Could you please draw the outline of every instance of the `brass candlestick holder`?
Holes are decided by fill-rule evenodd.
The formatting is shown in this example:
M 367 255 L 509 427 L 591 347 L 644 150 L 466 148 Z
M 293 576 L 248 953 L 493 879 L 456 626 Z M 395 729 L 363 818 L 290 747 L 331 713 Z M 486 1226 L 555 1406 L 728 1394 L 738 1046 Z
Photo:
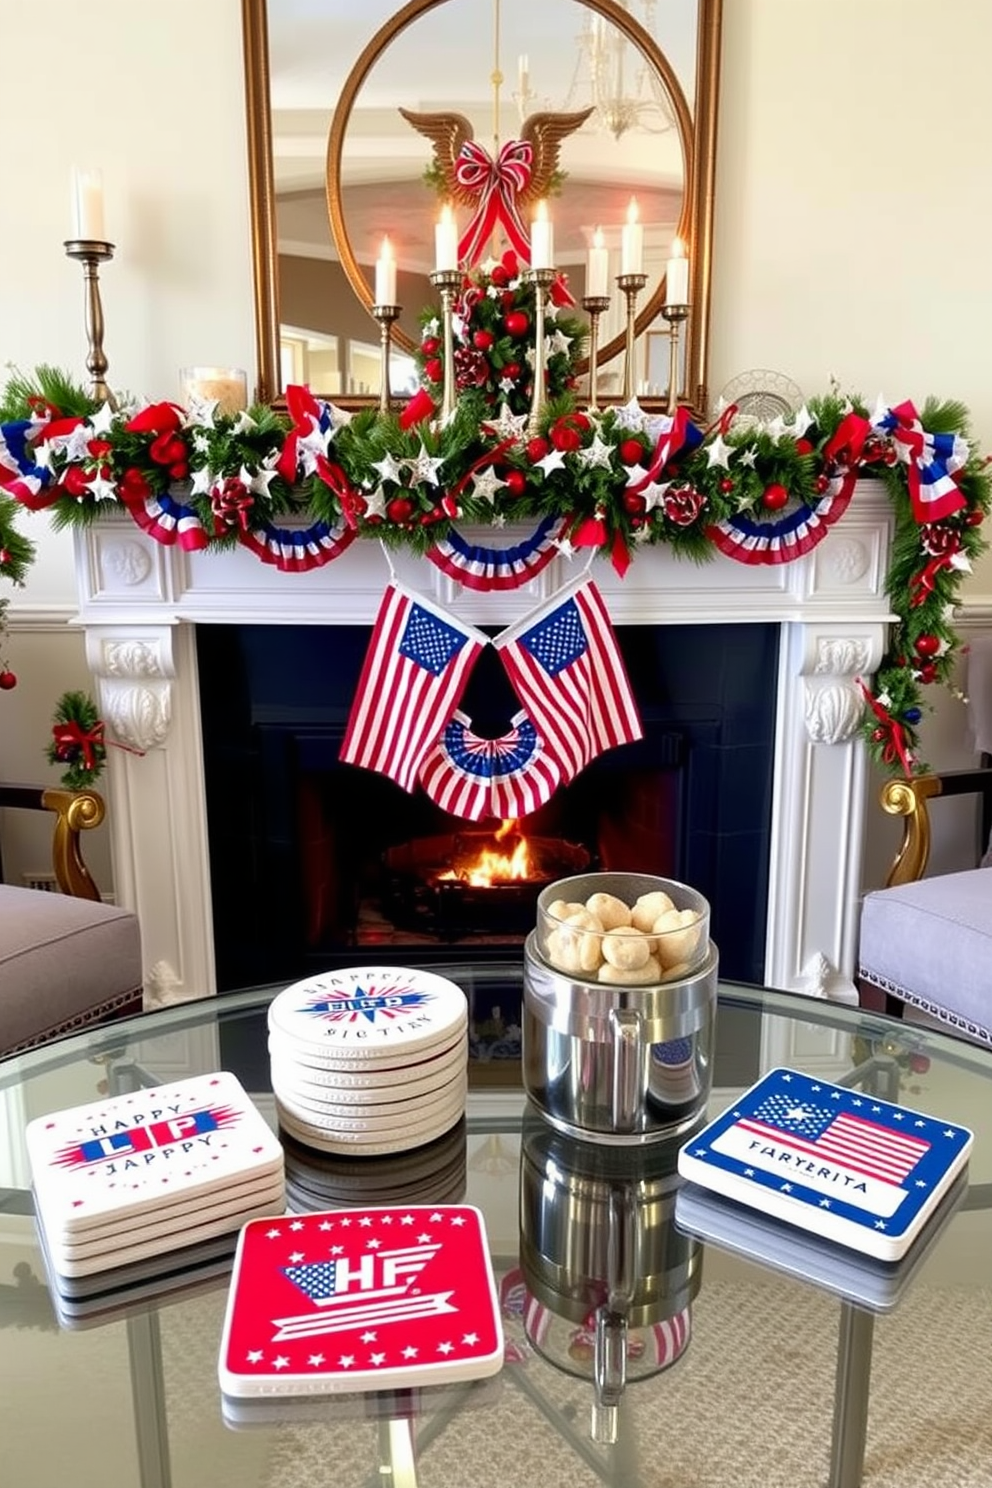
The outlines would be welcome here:
M 544 327 L 546 295 L 556 277 L 556 269 L 548 267 L 527 270 L 528 275 L 535 287 L 533 386 L 531 408 L 528 423 L 528 434 L 533 437 L 538 431 L 546 400 L 546 360 Z
M 635 339 L 636 302 L 647 281 L 647 275 L 643 273 L 625 273 L 618 276 L 616 282 L 626 298 L 626 339 L 623 384 L 623 402 L 629 401 L 634 395 Z
M 112 259 L 115 245 L 105 241 L 89 239 L 67 240 L 64 245 L 67 255 L 83 264 L 85 291 L 85 326 L 89 348 L 86 365 L 91 377 L 91 391 L 94 398 L 110 405 L 111 409 L 116 409 L 116 402 L 105 379 L 109 364 L 103 349 L 104 321 L 99 288 L 99 263 Z
M 379 411 L 381 415 L 389 412 L 391 397 L 390 362 L 391 350 L 391 333 L 392 325 L 398 318 L 401 312 L 401 307 L 397 305 L 372 305 L 371 313 L 380 326 L 380 388 Z
M 463 280 L 459 269 L 447 270 L 437 270 L 430 274 L 430 282 L 439 291 L 442 307 L 443 331 L 443 371 L 442 420 L 446 420 L 453 415 L 455 408 L 455 392 L 454 343 L 452 319 L 454 297 Z
M 671 415 L 676 411 L 679 400 L 679 385 L 680 377 L 679 354 L 680 330 L 681 325 L 689 316 L 690 308 L 688 304 L 663 305 L 662 314 L 669 326 L 670 358 L 669 385 L 667 403 L 667 412 Z
M 610 301 L 609 296 L 587 296 L 582 299 L 583 307 L 589 316 L 590 326 L 589 349 L 589 399 L 588 406 L 591 411 L 598 411 L 598 370 L 599 326 L 600 317 L 609 307 Z

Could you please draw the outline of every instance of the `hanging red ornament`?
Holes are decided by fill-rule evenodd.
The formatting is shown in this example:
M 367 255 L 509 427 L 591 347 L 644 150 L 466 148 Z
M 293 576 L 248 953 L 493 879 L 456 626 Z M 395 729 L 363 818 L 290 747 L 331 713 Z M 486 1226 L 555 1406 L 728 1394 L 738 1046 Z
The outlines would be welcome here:
M 644 445 L 638 440 L 631 438 L 623 441 L 619 447 L 619 455 L 623 464 L 630 466 L 640 463 L 645 453 Z
M 421 350 L 425 356 L 432 356 L 440 350 L 441 344 L 440 339 L 434 336 L 428 336 L 421 342 Z
M 516 338 L 523 337 L 528 331 L 530 324 L 529 316 L 522 310 L 512 310 L 504 317 L 504 325 L 508 334 Z
M 779 510 L 785 506 L 789 499 L 789 491 L 781 484 L 773 483 L 766 488 L 762 497 L 762 502 L 766 509 L 774 511 Z
M 387 502 L 386 511 L 387 515 L 391 521 L 400 523 L 408 521 L 413 512 L 413 503 L 409 498 L 397 496 Z
M 0 689 L 5 690 L 12 690 L 17 684 L 17 676 L 10 670 L 6 668 L 0 672 Z
M 928 658 L 934 657 L 939 653 L 941 644 L 940 638 L 936 635 L 931 633 L 925 633 L 918 637 L 915 643 L 915 649 L 920 656 Z
M 506 486 L 511 495 L 517 497 L 523 495 L 527 485 L 527 481 L 524 472 L 517 469 L 512 469 L 507 472 L 505 479 Z
M 475 331 L 472 337 L 473 345 L 478 349 L 483 351 L 487 350 L 494 344 L 495 338 L 494 334 L 488 330 L 483 328 Z
M 535 464 L 546 457 L 550 450 L 550 446 L 547 440 L 540 436 L 536 436 L 527 442 L 526 453 L 531 463 Z

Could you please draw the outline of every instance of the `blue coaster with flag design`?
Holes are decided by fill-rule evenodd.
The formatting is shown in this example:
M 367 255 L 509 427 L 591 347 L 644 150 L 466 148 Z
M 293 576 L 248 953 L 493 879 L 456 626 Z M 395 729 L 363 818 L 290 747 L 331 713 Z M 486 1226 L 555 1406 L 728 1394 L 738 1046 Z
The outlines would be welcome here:
M 926 1222 L 967 1162 L 974 1139 L 969 1129 L 862 1092 L 781 1067 L 768 1073 L 680 1150 L 677 1169 L 684 1178 L 762 1212 L 882 1260 L 896 1261 L 905 1255 Z

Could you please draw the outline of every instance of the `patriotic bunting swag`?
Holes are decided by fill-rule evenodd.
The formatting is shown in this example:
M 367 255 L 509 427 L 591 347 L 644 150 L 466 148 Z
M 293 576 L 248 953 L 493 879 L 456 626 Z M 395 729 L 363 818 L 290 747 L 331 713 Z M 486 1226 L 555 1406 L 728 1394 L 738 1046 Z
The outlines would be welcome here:
M 987 545 L 980 527 L 992 504 L 992 480 L 955 404 L 879 403 L 874 410 L 835 394 L 811 400 L 788 419 L 745 420 L 730 406 L 712 427 L 699 428 L 686 407 L 659 415 L 632 401 L 598 411 L 581 407 L 575 389 L 586 327 L 570 316 L 571 296 L 561 280 L 550 289 L 543 328 L 536 327 L 534 288 L 513 249 L 465 276 L 454 307 L 455 410 L 439 419 L 444 350 L 436 316 L 425 314 L 417 355 L 422 385 L 401 411 L 346 413 L 302 386 L 288 388 L 284 410 L 258 405 L 231 416 L 210 403 L 99 405 L 62 372 L 40 367 L 32 378 L 12 377 L 0 400 L 0 580 L 21 584 L 34 550 L 15 528 L 24 511 L 49 510 L 56 525 L 89 524 L 106 511 L 125 511 L 147 539 L 200 556 L 241 546 L 287 576 L 328 566 L 361 538 L 412 550 L 467 591 L 515 590 L 580 550 L 604 557 L 620 577 L 643 548 L 664 545 L 677 557 L 782 566 L 812 551 L 842 519 L 860 480 L 881 482 L 892 500 L 894 534 L 886 595 L 895 618 L 888 651 L 868 688 L 862 734 L 883 769 L 923 771 L 917 730 L 927 684 L 953 685 L 960 646 L 952 620 L 961 580 Z M 533 727 L 536 756 L 570 778 L 597 751 L 636 736 L 620 683 L 615 697 L 598 694 L 581 658 L 558 664 L 573 640 L 612 656 L 613 640 L 591 587 L 581 584 L 549 601 L 546 655 L 536 616 L 496 643 L 523 710 L 521 722 L 508 722 L 505 748 L 476 746 L 468 724 L 447 736 L 446 790 L 474 813 L 487 792 L 547 789 L 548 779 L 510 765 Z M 409 594 L 410 643 L 404 652 L 398 633 L 380 634 L 371 673 L 376 689 L 348 741 L 349 756 L 416 789 L 430 758 L 434 773 L 475 651 L 487 641 Z M 531 415 L 533 345 L 539 329 L 544 335 L 548 401 L 535 429 Z M 501 163 L 475 159 L 482 183 L 475 206 L 494 212 L 495 177 L 522 164 L 515 155 Z M 395 701 L 424 697 L 428 708 L 414 727 L 396 716 Z M 418 636 L 428 663 L 417 660 Z

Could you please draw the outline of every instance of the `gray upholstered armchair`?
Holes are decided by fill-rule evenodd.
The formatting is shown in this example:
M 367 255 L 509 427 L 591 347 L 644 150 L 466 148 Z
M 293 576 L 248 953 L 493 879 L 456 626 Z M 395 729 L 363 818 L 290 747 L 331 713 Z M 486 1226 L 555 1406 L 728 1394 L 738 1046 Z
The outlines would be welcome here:
M 0 809 L 48 810 L 54 814 L 52 861 L 58 892 L 0 883 L 0 1054 L 6 1054 L 142 1008 L 142 965 L 139 926 L 134 913 L 104 903 L 82 857 L 80 832 L 99 825 L 106 815 L 103 799 L 97 792 L 0 784 Z

